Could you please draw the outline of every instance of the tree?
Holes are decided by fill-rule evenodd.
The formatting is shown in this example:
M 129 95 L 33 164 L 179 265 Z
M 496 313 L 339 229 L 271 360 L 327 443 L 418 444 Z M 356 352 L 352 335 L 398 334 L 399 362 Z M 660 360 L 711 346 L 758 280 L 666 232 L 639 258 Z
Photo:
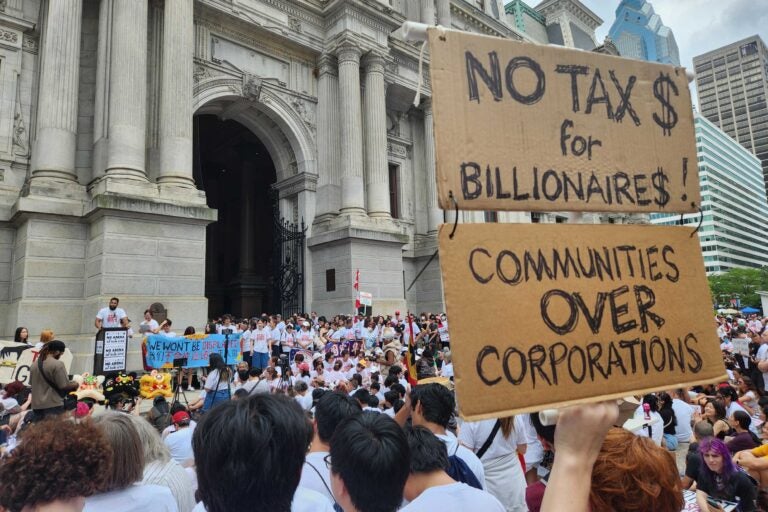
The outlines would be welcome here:
M 763 267 L 759 269 L 747 268 L 734 268 L 720 274 L 708 277 L 710 290 L 715 303 L 730 305 L 730 300 L 734 298 L 740 299 L 742 307 L 750 306 L 760 308 L 761 301 L 757 291 L 768 291 L 768 267 Z

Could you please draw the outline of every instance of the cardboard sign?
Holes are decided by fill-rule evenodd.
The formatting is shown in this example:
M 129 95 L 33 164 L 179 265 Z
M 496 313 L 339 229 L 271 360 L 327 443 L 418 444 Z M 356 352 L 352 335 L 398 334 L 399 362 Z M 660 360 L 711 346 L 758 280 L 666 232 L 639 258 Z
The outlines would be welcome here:
M 711 317 L 711 303 L 698 238 L 691 236 L 691 228 L 635 225 L 460 224 L 452 240 L 448 236 L 453 226 L 442 226 L 439 233 L 440 260 L 448 316 L 451 320 L 451 340 L 458 402 L 462 416 L 472 420 L 621 397 L 727 379 L 715 329 L 707 319 Z
M 146 338 L 146 364 L 153 368 L 168 368 L 173 366 L 173 361 L 179 359 L 186 359 L 187 363 L 184 368 L 195 368 L 208 367 L 210 355 L 215 352 L 224 357 L 225 353 L 226 339 L 224 334 L 211 334 L 209 335 L 192 335 L 185 337 L 169 337 L 162 335 L 152 335 Z M 229 334 L 229 343 L 226 355 L 226 364 L 233 365 L 241 361 L 240 343 L 241 333 Z
M 455 31 L 441 31 L 429 28 L 433 111 L 439 204 L 444 209 L 453 209 L 451 191 L 460 209 L 542 211 L 695 212 L 700 198 L 692 108 L 687 76 L 682 68 L 547 45 L 537 45 Z
M 39 350 L 25 344 L 11 341 L 0 341 L 0 384 L 6 384 L 13 381 L 18 380 L 29 386 L 30 384 L 30 369 L 32 364 L 36 362 Z M 68 373 L 69 373 L 73 357 L 68 347 L 58 360 L 63 362 Z

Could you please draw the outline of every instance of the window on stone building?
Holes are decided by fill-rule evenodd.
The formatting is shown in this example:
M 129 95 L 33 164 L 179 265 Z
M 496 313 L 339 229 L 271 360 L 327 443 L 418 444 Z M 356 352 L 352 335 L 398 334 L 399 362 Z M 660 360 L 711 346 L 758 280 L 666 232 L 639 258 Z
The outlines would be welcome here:
M 399 196 L 399 182 L 398 178 L 399 174 L 399 166 L 394 164 L 389 164 L 389 196 L 391 217 L 394 219 L 400 219 Z
M 326 269 L 326 291 L 331 292 L 335 291 L 336 287 L 335 282 L 335 269 Z

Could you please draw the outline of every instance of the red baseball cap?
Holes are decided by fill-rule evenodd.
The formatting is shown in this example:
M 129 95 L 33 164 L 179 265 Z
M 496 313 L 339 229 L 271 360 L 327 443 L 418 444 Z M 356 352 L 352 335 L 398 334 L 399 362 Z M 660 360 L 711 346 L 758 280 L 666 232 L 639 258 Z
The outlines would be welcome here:
M 174 414 L 173 413 L 172 419 L 173 423 L 180 423 L 184 421 L 189 421 L 190 419 L 190 415 L 185 411 L 179 411 Z
M 400 311 L 398 310 L 396 310 L 395 313 L 396 316 L 399 316 L 400 315 Z

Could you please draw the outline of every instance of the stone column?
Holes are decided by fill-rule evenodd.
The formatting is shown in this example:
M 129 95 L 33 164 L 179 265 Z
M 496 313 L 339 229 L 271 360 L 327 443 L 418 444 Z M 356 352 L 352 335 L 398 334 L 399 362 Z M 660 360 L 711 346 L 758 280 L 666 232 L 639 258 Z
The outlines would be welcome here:
M 357 45 L 345 44 L 337 49 L 338 59 L 341 119 L 342 191 L 341 213 L 348 214 L 365 214 L 364 184 L 363 180 L 362 123 L 359 70 L 361 51 Z
M 194 188 L 192 159 L 193 153 L 193 123 L 192 116 L 194 32 L 193 11 L 193 2 L 186 0 L 165 0 L 163 36 L 161 83 L 160 130 L 160 166 L 158 182 L 161 186 L 168 185 L 174 187 Z
M 109 82 L 109 103 L 107 177 L 113 177 L 146 180 L 146 149 L 147 51 L 147 23 L 148 17 L 147 0 L 121 0 L 113 2 L 111 27 L 112 33 L 110 77 Z
M 365 76 L 364 107 L 366 114 L 364 120 L 364 133 L 366 162 L 365 171 L 365 184 L 367 196 L 367 210 L 370 217 L 390 218 L 389 177 L 387 152 L 386 109 L 386 89 L 384 79 L 384 57 L 374 53 L 369 53 L 365 60 Z
M 76 139 L 77 135 L 80 50 L 82 9 L 82 0 L 69 0 L 47 2 L 47 13 L 42 43 L 36 130 L 36 137 L 33 153 L 32 179 L 50 177 L 73 182 L 77 182 L 75 167 Z
M 446 28 L 451 28 L 451 23 L 450 0 L 437 0 L 437 14 L 438 24 Z
M 436 177 L 436 162 L 434 140 L 433 114 L 432 109 L 431 100 L 425 100 L 422 104 L 424 119 L 425 166 L 426 170 L 426 177 L 428 225 L 428 233 L 436 232 L 439 226 L 443 221 L 442 210 L 438 207 Z
M 435 0 L 421 0 L 421 22 L 428 25 L 434 25 L 436 21 L 435 12 Z
M 318 93 L 318 124 L 317 128 L 318 162 L 317 221 L 325 220 L 338 214 L 341 204 L 341 147 L 339 113 L 339 84 L 336 60 L 332 55 L 323 54 L 318 61 L 319 74 Z

